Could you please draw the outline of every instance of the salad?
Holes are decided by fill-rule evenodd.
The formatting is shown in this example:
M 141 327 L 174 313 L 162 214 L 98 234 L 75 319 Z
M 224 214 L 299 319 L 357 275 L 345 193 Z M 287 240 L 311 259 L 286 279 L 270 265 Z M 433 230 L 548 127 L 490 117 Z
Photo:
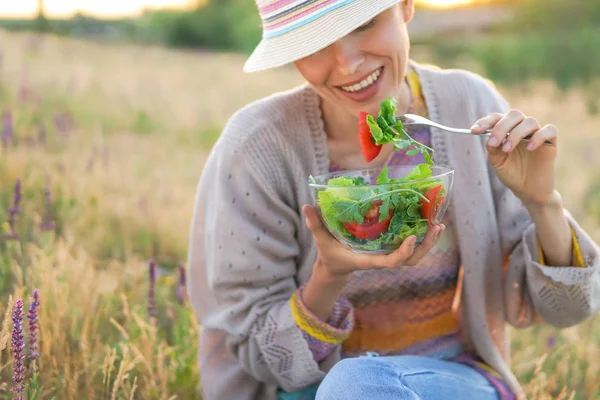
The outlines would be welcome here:
M 446 190 L 442 179 L 434 177 L 432 155 L 433 149 L 414 140 L 403 130 L 402 122 L 395 117 L 396 101 L 392 97 L 381 103 L 377 118 L 362 112 L 359 118 L 359 138 L 364 159 L 370 161 L 377 157 L 383 145 L 390 142 L 394 144 L 394 148 L 406 150 L 408 155 L 423 154 L 425 162 L 414 166 L 410 172 L 399 178 L 391 178 L 388 166 L 384 167 L 377 176 L 375 184 L 361 176 L 338 176 L 328 180 L 324 189 L 318 191 L 316 197 L 325 223 L 334 235 L 365 250 L 383 250 L 398 247 L 409 235 L 415 235 L 420 242 L 434 222 L 442 205 L 446 199 Z

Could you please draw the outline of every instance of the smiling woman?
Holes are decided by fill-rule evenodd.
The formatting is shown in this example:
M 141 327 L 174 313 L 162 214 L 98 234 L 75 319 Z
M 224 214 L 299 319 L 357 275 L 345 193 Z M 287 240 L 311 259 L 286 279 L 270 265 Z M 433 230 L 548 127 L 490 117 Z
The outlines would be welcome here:
M 468 398 L 474 400 L 513 400 L 525 394 L 510 365 L 508 325 L 523 328 L 542 321 L 555 327 L 573 327 L 597 312 L 600 305 L 600 251 L 566 210 L 553 184 L 558 130 L 514 109 L 488 80 L 471 71 L 440 69 L 411 60 L 408 28 L 415 13 L 415 0 L 256 0 L 264 34 L 243 66 L 248 73 L 291 65 L 305 79 L 303 85 L 265 97 L 239 109 L 228 121 L 201 172 L 191 227 L 188 252 L 189 296 L 200 322 L 198 353 L 204 399 L 316 400 Z M 362 169 L 402 166 L 417 169 L 426 157 L 406 148 L 376 148 L 391 143 L 376 138 L 394 134 L 389 125 L 408 112 L 451 126 L 470 126 L 475 135 L 493 128 L 493 136 L 487 142 L 473 135 L 470 139 L 426 128 L 411 132 L 411 141 L 434 151 L 433 161 L 455 171 L 448 215 L 441 224 L 431 220 L 442 188 L 428 187 L 423 202 L 408 195 L 385 200 L 368 193 L 360 202 L 349 193 Z M 390 254 L 357 253 L 323 225 L 325 220 L 336 221 L 337 234 L 364 242 L 388 241 L 414 222 L 425 223 L 427 234 L 421 243 L 414 233 Z M 334 200 L 323 204 L 310 190 L 308 179 L 333 173 L 344 179 L 336 183 Z M 389 220 L 392 208 L 402 204 L 405 211 Z M 535 144 L 523 146 L 521 140 L 532 133 Z M 366 119 L 369 136 L 361 133 Z M 444 5 L 458 4 L 459 0 L 445 0 Z M 541 146 L 548 139 L 553 146 Z
M 193 2 L 189 0 L 130 0 L 126 1 L 112 0 L 45 0 L 43 3 L 46 14 L 50 17 L 63 17 L 72 15 L 78 12 L 83 12 L 99 16 L 110 17 L 133 15 L 140 13 L 145 8 L 172 7 L 189 7 Z M 16 2 L 0 2 L 0 17 L 30 17 L 35 15 L 38 11 L 38 0 L 24 0 Z

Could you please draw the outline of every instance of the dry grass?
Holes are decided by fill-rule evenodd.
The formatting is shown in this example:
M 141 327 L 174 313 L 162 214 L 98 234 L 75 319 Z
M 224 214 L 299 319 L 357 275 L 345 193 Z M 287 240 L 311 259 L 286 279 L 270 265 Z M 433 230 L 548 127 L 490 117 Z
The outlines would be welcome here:
M 187 399 L 199 396 L 195 352 L 197 325 L 189 307 L 177 304 L 173 295 L 176 263 L 185 259 L 189 224 L 197 181 L 209 148 L 227 118 L 238 108 L 273 91 L 290 88 L 302 80 L 291 68 L 247 76 L 241 72 L 242 57 L 178 51 L 96 43 L 0 32 L 0 111 L 12 110 L 19 144 L 0 153 L 0 219 L 10 201 L 13 181 L 20 176 L 24 187 L 23 210 L 18 228 L 24 233 L 22 242 L 0 243 L 1 314 L 20 296 L 28 306 L 32 288 L 41 289 L 41 357 L 38 363 L 41 398 L 88 399 Z M 600 398 L 599 368 L 600 325 L 597 319 L 561 332 L 545 327 L 513 332 L 514 368 L 534 399 L 568 398 L 583 399 Z M 506 93 L 514 106 L 560 128 L 562 136 L 558 167 L 558 184 L 566 203 L 596 240 L 600 240 L 599 220 L 585 216 L 581 201 L 600 163 L 592 156 L 599 155 L 599 119 L 586 116 L 584 102 L 578 92 L 560 98 L 550 85 L 539 84 L 534 94 Z M 159 317 L 150 320 L 145 309 L 147 289 L 146 260 L 156 257 L 164 275 L 158 282 Z M 43 213 L 43 189 L 50 178 L 58 236 L 33 229 Z M 0 335 L 0 394 L 10 387 L 11 369 L 6 317 Z M 54 114 L 66 112 L 76 121 L 75 129 L 63 134 L 51 123 Z M 37 137 L 40 122 L 46 124 L 48 143 L 44 146 L 26 144 Z M 555 346 L 547 346 L 547 337 L 557 338 Z M 27 89 L 29 96 L 20 100 L 20 90 Z

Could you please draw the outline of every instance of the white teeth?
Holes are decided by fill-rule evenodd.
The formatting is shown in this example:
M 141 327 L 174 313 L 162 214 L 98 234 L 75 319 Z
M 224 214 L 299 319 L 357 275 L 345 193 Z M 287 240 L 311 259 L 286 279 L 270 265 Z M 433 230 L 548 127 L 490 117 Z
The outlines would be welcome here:
M 342 87 L 342 89 L 348 92 L 355 92 L 363 89 L 371 85 L 375 82 L 376 82 L 378 78 L 381 74 L 381 68 L 359 83 L 356 84 L 351 86 L 346 86 Z

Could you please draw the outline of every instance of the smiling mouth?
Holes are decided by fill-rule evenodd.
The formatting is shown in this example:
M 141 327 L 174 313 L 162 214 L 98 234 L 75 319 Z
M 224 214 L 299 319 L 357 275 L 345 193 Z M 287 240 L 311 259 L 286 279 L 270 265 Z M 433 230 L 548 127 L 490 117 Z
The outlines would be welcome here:
M 346 92 L 351 93 L 355 93 L 360 92 L 367 89 L 376 83 L 379 79 L 383 70 L 383 66 L 378 69 L 366 78 L 359 82 L 353 85 L 345 86 L 339 86 L 340 89 Z

